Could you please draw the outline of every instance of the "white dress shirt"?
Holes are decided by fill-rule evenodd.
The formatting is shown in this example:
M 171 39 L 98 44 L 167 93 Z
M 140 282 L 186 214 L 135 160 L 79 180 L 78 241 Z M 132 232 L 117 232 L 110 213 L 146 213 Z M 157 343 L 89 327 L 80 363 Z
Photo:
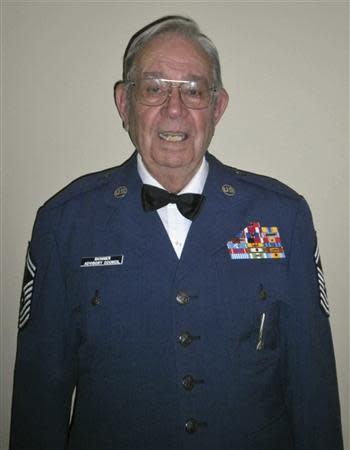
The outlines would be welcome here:
M 180 260 L 181 255 L 192 221 L 184 217 L 178 210 L 176 204 L 169 203 L 169 204 L 157 210 L 157 211 L 164 226 L 175 251 Z M 201 165 L 199 169 L 190 181 L 178 194 L 191 193 L 202 194 L 209 170 L 209 163 L 203 158 Z M 149 172 L 143 163 L 141 155 L 137 154 L 137 170 L 144 184 L 148 184 L 160 188 L 165 189 Z

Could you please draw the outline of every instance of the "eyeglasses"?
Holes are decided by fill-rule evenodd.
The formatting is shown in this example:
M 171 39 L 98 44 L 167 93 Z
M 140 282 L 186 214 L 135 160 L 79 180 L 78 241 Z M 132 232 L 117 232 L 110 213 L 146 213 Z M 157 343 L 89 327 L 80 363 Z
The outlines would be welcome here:
M 134 92 L 136 100 L 140 103 L 147 106 L 159 106 L 165 103 L 168 98 L 172 93 L 172 89 L 175 87 L 179 87 L 180 97 L 183 103 L 187 108 L 194 109 L 204 109 L 208 107 L 212 100 L 214 93 L 218 90 L 214 87 L 210 87 L 206 80 L 195 80 L 191 81 L 179 80 L 173 80 L 154 78 L 147 78 L 136 81 L 131 81 L 127 83 L 135 88 Z

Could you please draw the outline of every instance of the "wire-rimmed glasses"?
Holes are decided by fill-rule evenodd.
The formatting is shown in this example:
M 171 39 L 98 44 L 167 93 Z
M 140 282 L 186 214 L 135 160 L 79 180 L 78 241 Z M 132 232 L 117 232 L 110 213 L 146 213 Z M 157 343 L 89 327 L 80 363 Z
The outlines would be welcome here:
M 179 89 L 181 100 L 186 107 L 192 109 L 204 109 L 208 107 L 212 100 L 214 94 L 217 90 L 214 86 L 210 87 L 207 81 L 203 79 L 193 80 L 172 80 L 160 78 L 145 78 L 134 81 L 126 82 L 134 88 L 134 94 L 137 101 L 142 104 L 148 106 L 159 106 L 165 103 L 169 96 L 171 96 L 173 88 L 176 87 Z

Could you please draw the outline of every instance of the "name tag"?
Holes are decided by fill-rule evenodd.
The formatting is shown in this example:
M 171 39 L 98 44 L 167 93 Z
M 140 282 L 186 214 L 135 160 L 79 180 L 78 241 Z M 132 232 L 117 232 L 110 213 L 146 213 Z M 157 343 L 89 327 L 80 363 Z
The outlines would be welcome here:
M 100 267 L 118 265 L 122 265 L 124 260 L 124 255 L 114 255 L 110 256 L 106 256 L 86 257 L 82 257 L 80 267 Z

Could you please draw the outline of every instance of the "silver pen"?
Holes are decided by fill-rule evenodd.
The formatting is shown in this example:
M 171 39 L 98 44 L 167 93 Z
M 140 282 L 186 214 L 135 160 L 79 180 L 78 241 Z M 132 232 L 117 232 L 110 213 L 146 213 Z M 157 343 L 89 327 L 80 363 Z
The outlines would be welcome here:
M 256 348 L 257 351 L 261 351 L 264 347 L 263 332 L 264 330 L 265 314 L 264 312 L 261 316 L 259 332 L 259 336 L 258 341 Z

